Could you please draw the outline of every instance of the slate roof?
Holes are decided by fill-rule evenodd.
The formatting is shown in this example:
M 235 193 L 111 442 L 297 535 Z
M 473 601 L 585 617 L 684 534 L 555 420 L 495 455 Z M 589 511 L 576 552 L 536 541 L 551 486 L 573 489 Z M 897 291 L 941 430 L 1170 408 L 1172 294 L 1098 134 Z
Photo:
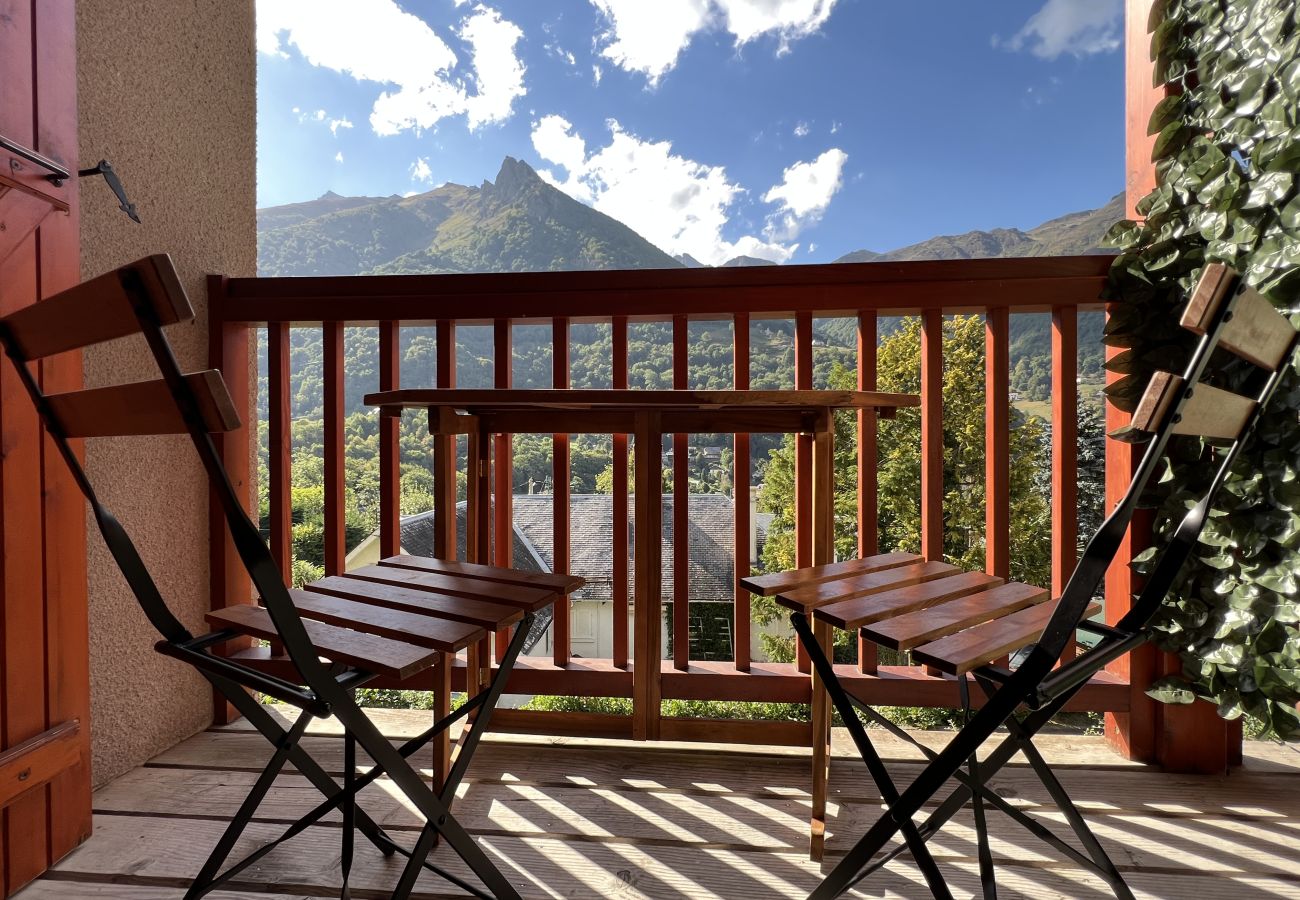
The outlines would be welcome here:
M 690 560 L 690 596 L 692 600 L 730 601 L 734 598 L 733 534 L 734 512 L 732 498 L 718 494 L 691 494 L 688 501 Z M 571 495 L 570 530 L 570 571 L 587 579 L 587 585 L 573 597 L 585 599 L 611 599 L 612 593 L 613 552 L 613 498 L 606 494 Z M 514 537 L 513 566 L 534 571 L 550 571 L 554 562 L 553 499 L 549 494 L 514 495 L 513 500 Z M 418 555 L 433 555 L 433 516 L 431 511 L 402 519 L 401 544 L 408 552 Z M 663 500 L 663 529 L 661 538 L 663 599 L 672 600 L 673 568 L 673 497 L 666 494 Z M 465 543 L 465 503 L 458 506 L 457 527 L 458 551 L 463 554 Z M 772 516 L 760 512 L 755 517 L 760 553 Z M 632 583 L 631 555 L 635 536 L 629 507 L 629 587 Z

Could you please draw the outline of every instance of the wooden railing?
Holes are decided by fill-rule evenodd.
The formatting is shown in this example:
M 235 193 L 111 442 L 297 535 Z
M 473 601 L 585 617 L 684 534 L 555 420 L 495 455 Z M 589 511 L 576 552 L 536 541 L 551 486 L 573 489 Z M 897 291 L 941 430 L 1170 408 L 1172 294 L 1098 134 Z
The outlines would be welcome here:
M 612 387 L 627 387 L 629 322 L 671 322 L 674 388 L 690 386 L 687 352 L 689 320 L 732 320 L 735 388 L 749 388 L 751 319 L 794 319 L 794 388 L 813 388 L 813 317 L 853 317 L 857 324 L 858 387 L 875 389 L 878 316 L 921 316 L 921 552 L 941 559 L 944 543 L 942 328 L 945 314 L 980 312 L 986 321 L 986 569 L 1005 578 L 1010 567 L 1009 334 L 1012 313 L 1050 313 L 1052 320 L 1052 585 L 1059 592 L 1076 557 L 1077 315 L 1097 308 L 1109 260 L 1094 256 L 727 269 L 423 276 L 211 279 L 212 362 L 224 370 L 236 395 L 249 387 L 251 330 L 265 325 L 268 353 L 270 542 L 288 577 L 290 545 L 289 327 L 320 328 L 324 355 L 325 569 L 340 572 L 344 562 L 343 327 L 370 326 L 379 332 L 379 389 L 400 387 L 399 333 L 403 325 L 437 326 L 437 387 L 455 386 L 455 329 L 468 324 L 493 326 L 495 386 L 510 387 L 512 325 L 551 324 L 556 391 L 569 387 L 569 328 L 573 322 L 598 320 L 612 323 Z M 570 657 L 568 607 L 555 610 L 553 659 L 521 661 L 508 689 L 511 693 L 631 697 L 633 666 L 658 668 L 663 698 L 807 703 L 811 695 L 807 659 L 782 665 L 750 659 L 750 595 L 736 588 L 734 661 L 691 661 L 685 602 L 674 603 L 672 660 L 638 660 L 636 635 L 628 635 L 627 436 L 613 436 L 613 652 L 606 660 Z M 845 683 L 869 703 L 902 706 L 956 706 L 956 684 L 912 666 L 878 666 L 871 646 L 864 646 Z M 662 719 L 658 732 L 663 738 L 809 743 L 807 724 Z M 877 551 L 876 415 L 862 411 L 857 418 L 859 554 Z M 380 420 L 381 553 L 398 553 L 400 477 L 397 419 Z M 552 732 L 631 736 L 630 717 L 501 710 L 501 726 Z M 734 444 L 735 559 L 737 578 L 748 573 L 750 521 L 749 437 L 737 434 Z M 801 437 L 796 447 L 796 555 L 799 566 L 812 561 L 810 450 Z M 568 565 L 568 435 L 555 435 L 555 568 Z M 1072 708 L 1127 713 L 1135 687 L 1118 674 L 1103 673 L 1078 695 Z M 228 548 L 215 544 L 213 606 L 249 602 L 248 589 Z M 674 535 L 686 535 L 687 441 L 674 436 Z M 508 474 L 495 480 L 495 546 L 509 551 L 512 483 Z M 228 435 L 224 452 L 235 479 L 250 487 L 248 467 L 254 429 Z M 673 598 L 687 598 L 687 541 L 675 541 Z M 269 648 L 247 648 L 241 653 L 269 668 L 284 667 Z M 509 461 L 510 441 L 503 437 L 494 449 L 497 461 Z M 1126 597 L 1108 602 L 1107 619 L 1123 614 Z M 446 523 L 455 535 L 454 509 Z

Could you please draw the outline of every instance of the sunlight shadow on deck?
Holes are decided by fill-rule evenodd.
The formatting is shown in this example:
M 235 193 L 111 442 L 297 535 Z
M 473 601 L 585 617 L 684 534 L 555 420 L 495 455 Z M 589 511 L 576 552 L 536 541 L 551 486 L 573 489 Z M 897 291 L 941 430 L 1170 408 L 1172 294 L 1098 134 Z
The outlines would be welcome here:
M 527 898 L 803 898 L 817 884 L 824 868 L 807 860 L 808 758 L 789 748 L 728 748 L 493 735 L 484 743 L 459 794 L 454 813 Z M 1248 745 L 1248 766 L 1228 777 L 1181 777 L 1122 762 L 1092 740 L 1053 738 L 1045 751 L 1139 897 L 1300 898 L 1300 758 L 1287 749 Z M 204 732 L 96 793 L 96 835 L 22 895 L 22 899 L 178 897 L 252 783 L 268 752 L 260 738 L 236 727 Z M 337 892 L 340 829 L 337 814 L 267 856 L 217 900 L 327 896 Z M 1112 897 L 1104 882 L 1079 870 L 1001 815 L 989 819 L 1002 897 Z M 880 794 L 856 760 L 837 755 L 832 764 L 827 869 L 881 813 Z M 319 797 L 301 775 L 281 774 L 236 854 L 247 852 L 312 807 Z M 934 853 L 959 898 L 979 893 L 972 818 L 964 812 L 932 841 Z M 362 795 L 365 807 L 399 842 L 414 843 L 422 822 L 407 801 L 382 778 Z M 994 782 L 1015 804 L 1060 832 L 1063 821 L 1028 768 L 1011 765 Z M 851 896 L 909 898 L 926 895 L 924 884 L 906 855 L 863 883 Z M 356 897 L 385 897 L 402 868 L 360 841 L 352 882 Z M 305 741 L 327 770 L 337 774 L 343 759 L 336 725 L 323 721 Z M 418 731 L 424 715 L 384 711 L 375 715 L 387 734 L 395 738 Z M 889 766 L 900 782 L 920 771 L 917 761 L 885 747 Z M 422 898 L 457 896 L 455 889 L 426 873 L 416 888 Z M 435 860 L 460 876 L 468 873 L 444 847 Z

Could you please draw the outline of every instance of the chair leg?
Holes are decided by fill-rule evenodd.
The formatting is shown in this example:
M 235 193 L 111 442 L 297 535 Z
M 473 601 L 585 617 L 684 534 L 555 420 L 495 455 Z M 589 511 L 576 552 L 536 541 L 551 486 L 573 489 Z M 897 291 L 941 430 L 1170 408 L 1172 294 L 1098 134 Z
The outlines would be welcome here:
M 208 675 L 209 680 L 220 690 L 249 722 L 274 745 L 285 732 L 260 702 L 235 683 Z M 326 798 L 334 797 L 341 789 L 329 774 L 301 746 L 294 744 L 289 753 L 289 761 Z M 363 810 L 357 809 L 357 827 L 375 846 L 385 856 L 392 856 L 397 845 Z
M 865 764 L 876 783 L 890 810 L 883 818 L 891 818 L 899 794 L 881 758 L 875 750 L 855 709 L 834 674 L 833 666 L 816 640 L 804 613 L 796 612 L 791 615 L 792 625 L 808 652 L 813 665 L 821 675 L 826 690 L 845 723 Z M 941 900 L 949 900 L 952 894 L 909 814 L 898 826 L 933 895 Z M 836 896 L 847 888 L 847 884 L 832 894 L 820 895 L 827 897 Z M 869 855 L 864 862 L 871 860 Z
M 473 839 L 454 818 L 439 797 L 435 796 L 423 779 L 398 752 L 356 705 L 340 701 L 335 708 L 335 714 L 347 729 L 353 733 L 361 746 L 426 819 L 446 840 L 451 847 L 498 900 L 519 900 L 519 894 Z
M 996 900 L 997 894 L 995 873 L 989 843 L 978 755 L 978 747 L 969 757 L 968 770 L 972 795 L 971 801 L 977 839 L 977 846 L 982 893 L 985 900 Z M 963 676 L 958 680 L 960 697 L 963 709 L 963 727 L 969 724 L 971 716 L 970 694 L 967 679 Z
M 970 723 L 939 753 L 890 807 L 888 814 L 881 817 L 854 845 L 810 896 L 810 900 L 829 900 L 840 895 L 854 880 L 857 872 L 868 864 L 893 836 L 912 821 L 912 817 L 961 769 L 968 758 L 1014 711 L 1019 704 L 1015 691 L 1001 690 L 972 717 Z M 969 789 L 963 786 L 957 789 L 962 799 L 957 808 L 964 804 Z
M 300 739 L 312 715 L 302 711 L 292 726 L 275 744 L 276 750 L 213 849 L 204 865 L 185 894 L 185 900 L 197 900 L 219 886 L 225 879 L 218 876 L 221 867 L 289 758 L 291 751 Z
M 487 729 L 494 709 L 527 638 L 534 616 L 530 612 L 516 625 L 514 634 L 488 688 L 483 702 L 468 731 L 463 735 L 458 747 L 455 760 L 440 793 L 440 802 L 449 808 L 454 800 L 456 792 L 468 768 L 473 754 Z M 431 867 L 426 860 L 437 838 L 439 829 L 430 822 L 422 830 L 391 900 L 405 900 L 409 895 L 422 868 Z
M 1122 876 L 1050 767 L 1032 742 L 1032 736 L 1027 734 L 1018 722 L 1013 719 L 1008 722 L 1008 727 L 1020 750 L 1026 756 L 1035 772 L 1053 800 L 1065 816 L 1072 829 L 1093 861 L 1098 872 L 1111 886 L 1119 900 L 1133 900 L 1133 895 Z
M 341 900 L 349 900 L 349 881 L 353 860 L 357 805 L 356 794 L 356 740 L 350 733 L 344 733 L 344 787 L 347 797 L 342 809 L 342 828 L 341 867 L 342 881 Z

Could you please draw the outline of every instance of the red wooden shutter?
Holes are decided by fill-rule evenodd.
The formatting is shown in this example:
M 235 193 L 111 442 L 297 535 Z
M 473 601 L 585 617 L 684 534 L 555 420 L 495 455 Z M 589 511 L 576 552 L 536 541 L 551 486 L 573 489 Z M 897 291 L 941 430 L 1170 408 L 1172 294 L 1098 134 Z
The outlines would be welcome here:
M 82 499 L 55 450 L 42 433 L 36 415 L 10 362 L 0 362 L 0 621 L 0 827 L 3 896 L 14 893 L 91 834 L 89 711 L 85 512 Z M 73 0 L 6 0 L 0 3 L 0 136 L 75 173 L 77 141 L 76 68 Z M 75 284 L 80 279 L 76 176 L 59 186 L 50 182 L 47 170 L 18 152 L 0 148 L 0 314 L 6 314 Z M 38 375 L 46 393 L 81 387 L 81 355 L 71 354 L 41 362 Z

